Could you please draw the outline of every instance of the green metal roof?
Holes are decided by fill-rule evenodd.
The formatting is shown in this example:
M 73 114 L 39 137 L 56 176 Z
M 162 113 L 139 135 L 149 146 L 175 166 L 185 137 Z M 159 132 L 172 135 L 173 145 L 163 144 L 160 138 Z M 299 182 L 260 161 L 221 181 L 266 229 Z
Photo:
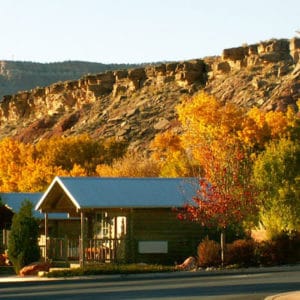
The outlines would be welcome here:
M 58 201 L 62 202 L 63 197 L 68 199 L 69 203 L 78 210 L 88 208 L 158 208 L 181 207 L 195 195 L 198 188 L 198 182 L 196 178 L 114 178 L 92 177 L 56 177 L 53 181 L 36 206 L 36 210 L 49 211 L 50 207 L 54 207 Z
M 40 199 L 42 197 L 43 193 L 21 193 L 11 192 L 9 193 L 0 193 L 1 198 L 3 203 L 9 208 L 10 208 L 13 213 L 18 213 L 24 200 L 28 200 L 32 203 L 33 207 L 35 207 Z M 56 213 L 54 214 L 49 214 L 49 218 L 52 219 L 67 219 L 68 217 L 66 213 Z M 34 210 L 33 213 L 34 217 L 38 219 L 42 219 L 44 218 L 43 214 L 38 211 Z

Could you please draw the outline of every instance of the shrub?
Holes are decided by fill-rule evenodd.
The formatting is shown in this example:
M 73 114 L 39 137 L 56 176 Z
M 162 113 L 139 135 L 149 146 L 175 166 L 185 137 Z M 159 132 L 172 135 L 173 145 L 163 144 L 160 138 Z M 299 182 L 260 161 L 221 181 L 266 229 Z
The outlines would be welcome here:
M 0 266 L 4 266 L 6 265 L 5 261 L 6 263 L 6 259 L 3 254 L 0 254 Z
M 263 241 L 258 244 L 257 251 L 259 258 L 259 262 L 261 265 L 268 266 L 276 265 L 278 260 L 276 252 L 276 247 L 274 241 Z
M 260 258 L 260 263 L 263 265 L 278 265 L 283 264 L 298 263 L 300 260 L 300 234 L 295 234 L 291 236 L 285 234 L 281 234 L 283 235 L 278 236 L 274 239 L 270 241 L 265 241 L 260 243 L 257 250 Z
M 220 244 L 215 241 L 207 239 L 209 238 L 207 237 L 199 244 L 198 249 L 198 260 L 199 266 L 203 267 L 216 266 L 220 265 L 221 261 L 221 258 L 220 253 L 221 249 Z
M 236 264 L 240 266 L 245 267 L 256 265 L 258 264 L 258 262 L 256 254 L 256 250 L 257 244 L 254 240 L 250 239 L 246 240 L 237 240 L 235 241 L 231 244 L 227 245 L 227 250 L 225 258 L 226 260 L 226 264 Z

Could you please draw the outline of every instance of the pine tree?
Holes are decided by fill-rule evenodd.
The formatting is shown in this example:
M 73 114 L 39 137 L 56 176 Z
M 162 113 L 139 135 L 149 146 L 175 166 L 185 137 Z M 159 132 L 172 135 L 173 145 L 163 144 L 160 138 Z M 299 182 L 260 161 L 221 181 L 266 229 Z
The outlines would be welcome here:
M 19 213 L 15 214 L 13 218 L 12 223 L 8 247 L 8 252 L 9 258 L 13 265 L 17 275 L 24 266 L 36 261 L 40 259 L 40 252 L 38 244 L 39 227 L 37 220 L 33 216 L 33 206 L 31 202 L 27 200 L 23 200 Z

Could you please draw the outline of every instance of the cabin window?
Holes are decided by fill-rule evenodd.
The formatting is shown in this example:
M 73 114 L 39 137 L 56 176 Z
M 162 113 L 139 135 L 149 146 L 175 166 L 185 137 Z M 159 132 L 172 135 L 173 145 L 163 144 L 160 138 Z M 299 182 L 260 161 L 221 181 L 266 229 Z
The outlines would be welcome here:
M 100 213 L 96 213 L 94 225 L 94 238 L 101 239 L 107 238 L 110 239 L 121 238 L 125 236 L 127 231 L 126 224 L 126 217 L 124 216 L 111 216 L 106 212 L 98 212 Z

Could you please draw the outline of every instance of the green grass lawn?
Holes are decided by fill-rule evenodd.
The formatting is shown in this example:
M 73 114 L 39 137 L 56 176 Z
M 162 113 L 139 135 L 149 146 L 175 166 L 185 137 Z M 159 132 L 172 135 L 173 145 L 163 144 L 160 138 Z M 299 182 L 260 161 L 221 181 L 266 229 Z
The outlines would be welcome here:
M 65 277 L 76 276 L 93 275 L 116 274 L 140 274 L 144 273 L 167 272 L 171 272 L 175 271 L 175 267 L 173 266 L 156 265 L 140 264 L 102 264 L 100 265 L 91 265 L 80 268 L 60 270 L 55 270 L 50 272 L 45 275 L 48 277 Z

